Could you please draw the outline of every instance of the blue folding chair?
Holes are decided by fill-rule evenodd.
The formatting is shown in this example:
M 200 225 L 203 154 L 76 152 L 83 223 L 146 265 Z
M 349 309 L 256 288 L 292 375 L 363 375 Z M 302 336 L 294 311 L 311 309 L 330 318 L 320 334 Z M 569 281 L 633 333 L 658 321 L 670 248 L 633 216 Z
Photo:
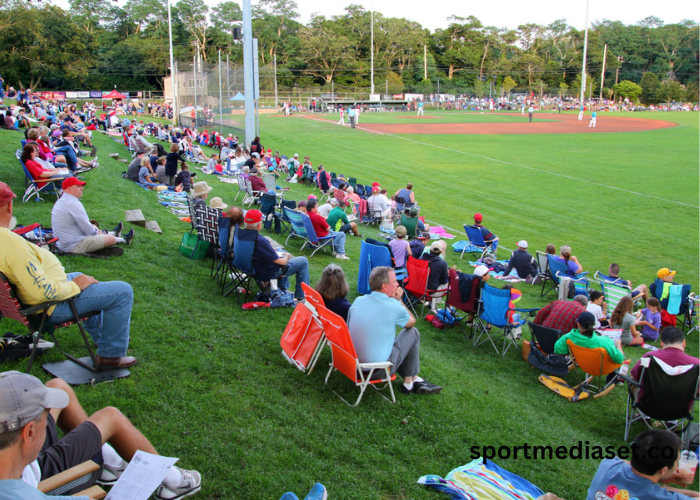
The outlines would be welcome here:
M 510 308 L 511 293 L 510 289 L 499 289 L 484 283 L 481 293 L 475 325 L 478 334 L 474 338 L 474 346 L 478 346 L 489 340 L 496 352 L 504 356 L 509 348 L 513 345 L 517 350 L 516 336 L 512 331 L 526 323 L 528 317 L 523 317 L 516 321 L 510 323 L 507 319 L 509 311 L 523 312 L 523 316 L 528 316 L 539 309 L 532 309 Z M 497 346 L 496 341 L 502 338 L 503 342 L 502 353 Z
M 358 282 L 357 289 L 358 293 L 365 295 L 371 293 L 369 285 L 369 276 L 373 268 L 382 266 L 393 267 L 393 264 L 390 252 L 387 247 L 371 244 L 361 240 L 361 248 L 359 261 Z
M 291 232 L 284 244 L 286 245 L 291 237 L 300 237 L 304 242 L 300 250 L 302 250 L 306 247 L 314 248 L 311 257 L 320 249 L 330 246 L 332 247 L 333 237 L 330 235 L 323 237 L 318 237 L 314 229 L 310 219 L 307 214 L 295 211 L 285 207 L 284 211 L 291 224 Z
M 481 230 L 476 226 L 464 224 L 464 228 L 469 241 L 469 245 L 465 245 L 460 256 L 462 260 L 464 253 L 476 253 L 481 252 L 480 258 L 484 256 L 488 252 L 492 252 L 495 256 L 497 243 L 493 242 L 487 244 L 484 240 Z
M 237 285 L 229 291 L 229 293 L 241 286 L 244 290 L 244 303 L 252 292 L 252 285 L 254 281 L 259 289 L 263 291 L 267 289 L 255 275 L 255 271 L 253 259 L 256 247 L 258 232 L 251 229 L 244 229 L 236 226 L 234 231 L 233 246 L 233 254 L 232 265 L 237 272 Z M 238 296 L 240 303 L 240 293 Z
M 44 201 L 41 197 L 41 193 L 55 195 L 57 200 L 61 197 L 62 191 L 61 186 L 63 182 L 64 178 L 46 178 L 38 181 L 34 179 L 24 163 L 21 159 L 22 152 L 18 149 L 16 152 L 16 157 L 20 163 L 25 174 L 25 192 L 22 198 L 23 202 L 27 202 L 32 196 L 36 196 L 35 201 Z M 41 187 L 37 186 L 40 181 L 46 183 Z
M 565 263 L 555 259 L 553 255 L 548 254 L 548 267 L 551 278 L 557 290 L 559 289 L 561 278 L 570 278 L 574 283 L 575 291 L 575 295 L 584 295 L 587 299 L 589 296 L 589 282 L 586 276 L 587 272 L 582 273 L 571 276 L 568 273 L 568 269 Z

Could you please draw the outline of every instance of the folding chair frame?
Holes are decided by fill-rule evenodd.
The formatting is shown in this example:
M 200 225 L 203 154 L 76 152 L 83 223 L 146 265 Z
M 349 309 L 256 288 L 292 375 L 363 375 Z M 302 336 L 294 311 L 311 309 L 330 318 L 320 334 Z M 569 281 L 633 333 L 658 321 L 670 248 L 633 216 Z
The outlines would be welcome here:
M 605 358 L 608 355 L 604 348 L 600 348 L 590 349 L 577 346 L 568 338 L 566 343 L 569 350 L 569 354 L 575 366 L 582 370 L 587 376 L 582 380 L 577 371 L 573 370 L 579 383 L 574 389 L 580 388 L 597 393 L 592 397 L 597 398 L 610 394 L 616 385 L 616 377 L 612 377 L 610 381 L 603 386 L 601 382 L 603 377 L 609 375 L 609 373 L 604 373 L 603 369 Z M 589 373 L 582 368 L 574 353 L 575 349 L 600 351 L 600 355 L 599 370 L 597 374 Z M 590 384 L 594 378 L 598 378 L 598 386 Z M 615 373 L 622 364 L 617 364 L 617 368 L 611 373 Z
M 481 231 L 477 226 L 466 224 L 464 224 L 464 229 L 469 241 L 469 245 L 465 245 L 460 256 L 462 260 L 464 253 L 476 253 L 481 252 L 480 258 L 483 258 L 484 255 L 489 252 L 493 252 L 493 243 L 486 243 L 483 238 Z M 476 248 L 476 252 L 471 249 Z

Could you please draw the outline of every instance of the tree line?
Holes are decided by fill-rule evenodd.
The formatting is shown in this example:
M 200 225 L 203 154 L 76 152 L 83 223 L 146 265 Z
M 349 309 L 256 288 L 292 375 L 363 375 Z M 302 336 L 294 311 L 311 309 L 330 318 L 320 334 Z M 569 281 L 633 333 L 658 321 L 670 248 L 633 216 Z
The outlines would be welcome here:
M 434 92 L 437 80 L 443 93 L 463 92 L 465 88 L 478 95 L 488 95 L 488 88 L 502 92 L 518 90 L 578 95 L 580 90 L 584 33 L 559 20 L 548 25 L 524 24 L 513 30 L 483 25 L 476 17 L 453 15 L 446 19 L 446 28 L 431 32 L 416 22 L 369 12 L 359 5 L 349 5 L 341 16 L 314 16 L 306 26 L 298 22 L 297 4 L 292 0 L 260 0 L 253 10 L 253 34 L 258 40 L 262 90 L 270 86 L 271 66 L 276 59 L 278 86 L 283 89 L 316 87 L 369 88 L 372 55 L 374 60 L 374 82 L 377 93 Z M 169 69 L 169 56 L 167 3 L 160 0 L 127 0 L 122 6 L 108 0 L 70 0 L 70 12 L 53 5 L 16 0 L 0 0 L 0 72 L 7 85 L 44 89 L 104 90 L 114 88 L 137 90 L 161 90 Z M 688 20 L 668 25 L 653 16 L 632 25 L 606 20 L 594 24 L 589 31 L 586 92 L 598 96 L 605 51 L 605 97 L 611 97 L 615 88 L 618 96 L 640 97 L 646 103 L 686 100 L 697 101 L 699 58 L 698 22 Z M 219 49 L 234 64 L 242 64 L 242 44 L 233 39 L 232 30 L 242 19 L 240 4 L 227 0 L 211 8 L 202 0 L 180 0 L 172 5 L 172 28 L 175 60 L 190 63 L 196 51 L 205 62 L 217 63 Z M 374 19 L 374 45 L 370 41 Z

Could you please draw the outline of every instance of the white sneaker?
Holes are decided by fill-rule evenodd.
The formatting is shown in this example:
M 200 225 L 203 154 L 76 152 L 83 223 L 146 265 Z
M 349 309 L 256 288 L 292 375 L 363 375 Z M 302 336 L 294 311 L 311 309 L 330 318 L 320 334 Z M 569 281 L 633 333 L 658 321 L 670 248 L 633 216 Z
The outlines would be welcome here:
M 337 254 L 334 256 L 338 259 L 343 260 L 350 260 L 350 258 L 345 254 Z
M 178 500 L 197 493 L 201 488 L 201 476 L 199 472 L 192 470 L 187 470 L 178 468 L 181 472 L 183 477 L 179 485 L 174 486 L 163 483 L 159 486 L 154 495 L 157 500 Z

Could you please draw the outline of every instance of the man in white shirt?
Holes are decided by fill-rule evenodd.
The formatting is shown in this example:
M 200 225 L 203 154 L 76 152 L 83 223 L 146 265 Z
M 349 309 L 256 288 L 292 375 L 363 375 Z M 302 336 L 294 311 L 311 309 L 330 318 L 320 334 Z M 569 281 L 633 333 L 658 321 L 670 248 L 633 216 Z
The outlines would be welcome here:
M 121 232 L 123 226 L 121 222 L 115 227 L 113 232 L 102 232 L 90 220 L 80 199 L 83 195 L 83 190 L 86 183 L 75 177 L 70 177 L 62 183 L 63 195 L 55 204 L 52 210 L 52 226 L 55 236 L 58 237 L 57 248 L 63 252 L 76 253 L 80 254 L 93 252 L 113 246 L 118 243 L 131 244 L 135 232 L 132 228 L 122 239 Z

